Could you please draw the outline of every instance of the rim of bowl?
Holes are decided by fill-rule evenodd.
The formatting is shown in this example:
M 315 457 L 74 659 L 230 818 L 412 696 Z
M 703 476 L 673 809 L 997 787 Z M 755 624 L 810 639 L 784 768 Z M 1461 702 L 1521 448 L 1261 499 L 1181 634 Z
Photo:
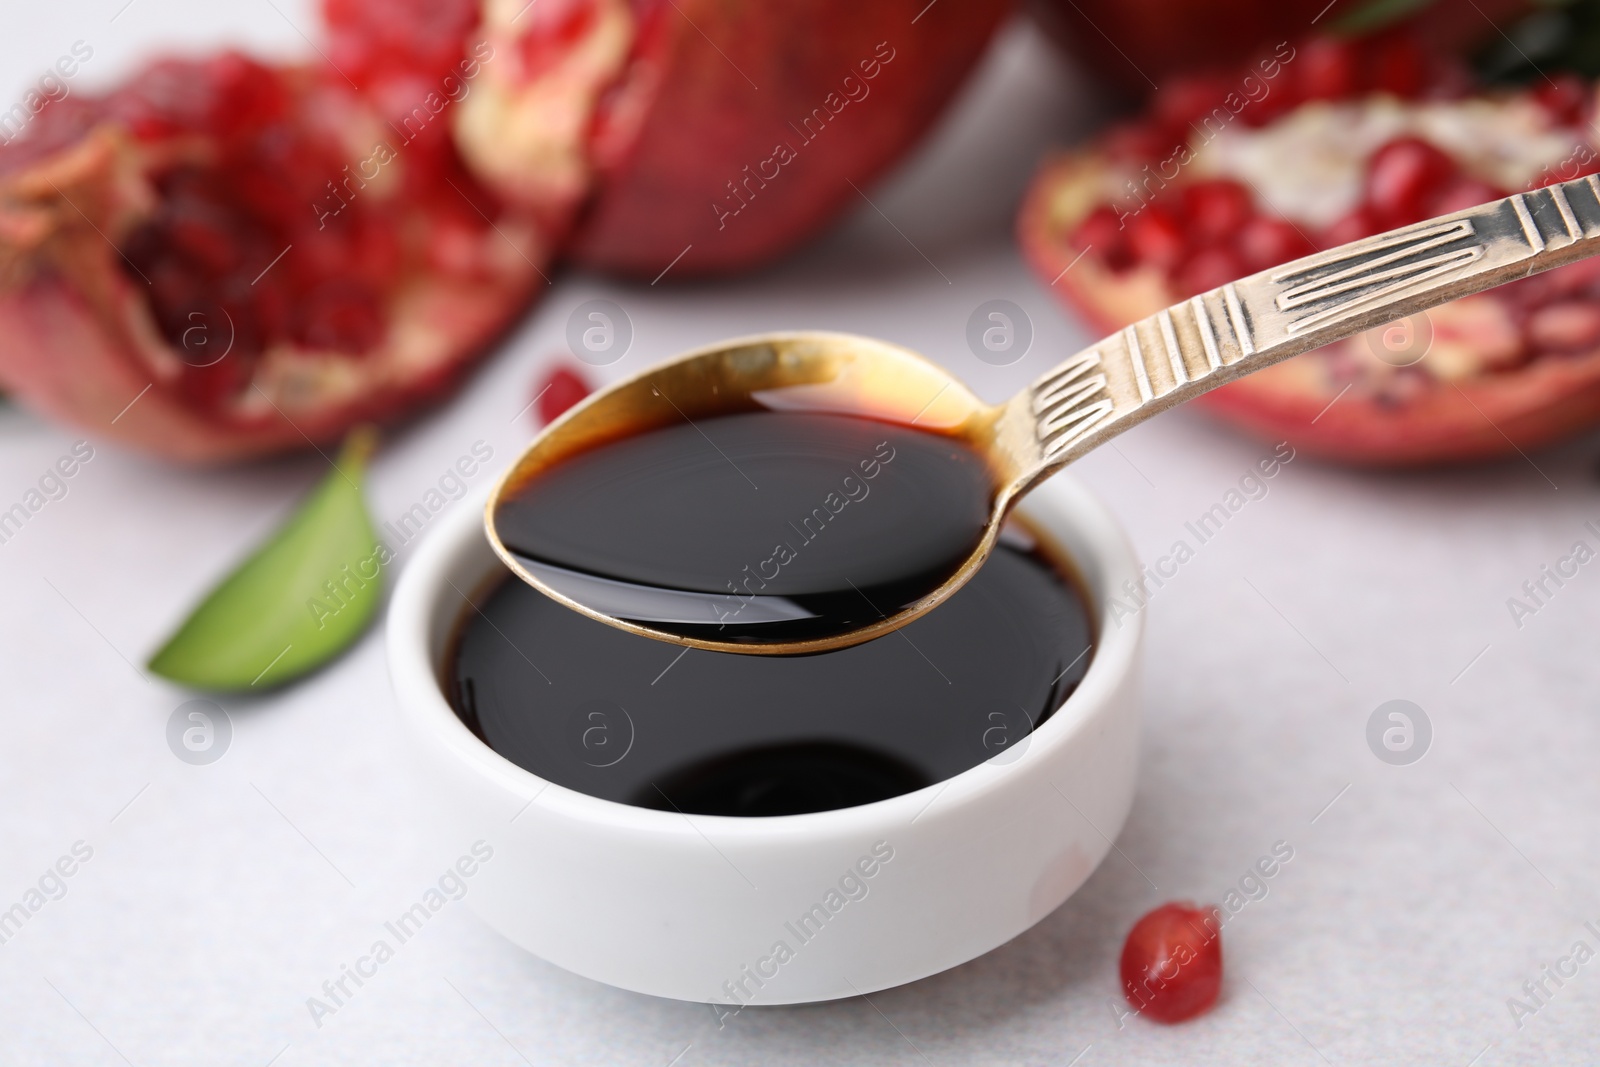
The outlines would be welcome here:
M 767 839 L 800 835 L 811 837 L 853 836 L 903 824 L 934 808 L 982 798 L 1025 776 L 1015 773 L 1071 742 L 1084 726 L 1093 708 L 1110 699 L 1135 667 L 1144 624 L 1142 611 L 1115 620 L 1110 604 L 1125 579 L 1137 579 L 1138 567 L 1132 545 L 1110 511 L 1078 480 L 1059 473 L 1032 491 L 1016 507 L 1051 537 L 1064 525 L 1087 553 L 1060 544 L 1086 586 L 1095 623 L 1090 663 L 1080 684 L 1028 738 L 1029 750 L 997 772 L 991 759 L 919 790 L 862 805 L 794 815 L 756 817 L 691 814 L 639 807 L 586 794 L 535 775 L 494 750 L 463 724 L 444 694 L 433 644 L 436 613 L 452 609 L 451 626 L 467 606 L 450 579 L 464 553 L 482 548 L 494 567 L 505 567 L 494 555 L 482 531 L 483 489 L 460 500 L 422 538 L 415 555 L 401 573 L 387 616 L 387 651 L 396 700 L 433 743 L 507 793 L 508 800 L 533 801 L 563 817 L 610 830 L 699 839 L 699 826 L 714 827 L 722 839 Z

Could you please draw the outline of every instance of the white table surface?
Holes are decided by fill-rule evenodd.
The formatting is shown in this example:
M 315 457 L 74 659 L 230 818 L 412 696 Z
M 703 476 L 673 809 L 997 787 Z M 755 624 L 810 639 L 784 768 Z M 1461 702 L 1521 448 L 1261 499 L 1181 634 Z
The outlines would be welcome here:
M 265 700 L 227 701 L 235 736 L 223 760 L 200 768 L 173 758 L 163 731 L 184 694 L 135 670 L 196 598 L 287 511 L 324 465 L 314 457 L 209 473 L 174 470 L 89 436 L 97 456 L 0 554 L 4 742 L 0 746 L 0 908 L 8 907 L 78 840 L 94 855 L 0 952 L 0 1062 L 28 1064 L 697 1064 L 1440 1063 L 1592 1062 L 1600 1013 L 1600 962 L 1589 962 L 1518 1029 L 1506 1002 L 1579 940 L 1600 914 L 1595 858 L 1600 849 L 1600 567 L 1587 567 L 1519 630 L 1504 602 L 1600 519 L 1595 439 L 1509 463 L 1432 474 L 1359 474 L 1296 459 L 1162 590 L 1149 606 L 1145 753 L 1135 808 L 1114 852 L 1073 899 L 1017 940 L 948 973 L 862 1000 L 746 1012 L 719 1031 L 706 1008 L 612 990 L 534 959 L 452 905 L 319 1030 L 305 1004 L 454 858 L 424 848 L 395 728 L 380 625 L 333 668 Z M 570 272 L 456 401 L 392 438 L 374 466 L 369 499 L 380 520 L 405 510 L 480 437 L 503 463 L 532 431 L 515 413 L 562 341 L 565 316 L 579 301 L 605 295 L 629 310 L 637 336 L 617 375 L 695 344 L 762 328 L 829 327 L 878 335 L 929 353 L 998 399 L 1089 339 L 1021 263 L 1009 230 L 1024 178 L 1044 146 L 1085 131 L 1092 108 L 1035 36 L 1014 30 L 935 141 L 834 234 L 782 268 L 738 282 L 688 287 L 629 287 Z M 0 45 L 7 101 L 80 38 L 97 50 L 75 86 L 108 81 L 156 44 L 240 42 L 282 54 L 303 52 L 308 0 L 243 0 L 232 7 L 153 0 L 96 2 L 12 7 Z M 1118 948 L 1134 918 L 1167 898 L 1218 900 L 1280 839 L 1295 857 L 1225 929 L 1228 981 L 1216 1010 L 1183 1027 L 1116 1023 Z M 1140 428 L 1078 466 L 1150 560 L 1270 450 L 1180 411 Z M 0 411 L 0 502 L 9 505 L 80 435 L 11 408 Z M 1037 328 L 1031 354 L 1003 370 L 980 364 L 962 340 L 970 310 L 994 296 L 1021 303 Z M 1380 763 L 1364 741 L 1368 715 L 1394 697 L 1422 705 L 1435 727 L 1431 750 L 1410 767 Z

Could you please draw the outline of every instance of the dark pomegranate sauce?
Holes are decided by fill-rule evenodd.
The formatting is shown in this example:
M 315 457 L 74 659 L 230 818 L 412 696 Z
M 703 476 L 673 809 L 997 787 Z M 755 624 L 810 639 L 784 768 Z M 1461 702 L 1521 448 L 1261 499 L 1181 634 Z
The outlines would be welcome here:
M 502 756 L 548 781 L 603 799 L 656 809 L 731 816 L 777 816 L 848 807 L 890 798 L 935 783 L 991 759 L 1019 759 L 1028 736 L 1077 686 L 1089 664 L 1092 632 L 1084 601 L 1061 555 L 1014 519 L 979 572 L 936 610 L 883 637 L 850 647 L 805 656 L 759 656 L 678 647 L 612 627 L 566 607 L 508 573 L 463 612 L 446 666 L 446 689 L 462 721 Z M 889 471 L 910 469 L 921 454 L 896 436 L 894 458 L 883 465 L 857 517 L 865 521 L 875 502 L 894 512 L 891 499 Z M 708 574 L 721 557 L 663 553 L 644 560 L 683 583 Z M 818 563 L 809 575 L 917 573 L 867 537 L 859 549 L 872 565 L 854 573 Z M 908 532 L 911 551 L 936 556 L 960 526 L 947 518 L 948 527 Z M 769 476 L 783 464 L 764 465 L 740 449 L 752 477 Z M 642 477 L 622 487 L 647 495 L 655 489 Z M 868 581 L 862 588 L 882 591 L 891 583 Z M 852 503 L 832 523 L 851 519 Z M 900 516 L 919 514 L 903 504 Z
M 790 642 L 847 633 L 895 614 L 942 586 L 969 558 L 982 538 L 996 487 L 984 458 L 957 437 L 853 415 L 763 409 L 679 422 L 610 441 L 540 471 L 499 501 L 494 525 L 505 547 L 545 584 L 598 613 L 680 635 L 737 643 Z

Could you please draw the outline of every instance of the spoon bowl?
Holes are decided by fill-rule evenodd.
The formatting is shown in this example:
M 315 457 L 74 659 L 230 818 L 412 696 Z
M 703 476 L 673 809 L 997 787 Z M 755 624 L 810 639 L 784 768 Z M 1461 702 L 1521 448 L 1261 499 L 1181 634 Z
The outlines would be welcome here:
M 646 636 L 680 645 L 757 654 L 794 654 L 847 646 L 879 636 L 932 609 L 975 573 L 992 548 L 1002 524 L 992 521 L 958 568 L 958 580 L 860 629 L 820 638 L 752 642 L 683 635 L 602 611 L 595 605 L 607 597 L 587 576 L 544 564 L 507 546 L 496 522 L 500 505 L 544 472 L 573 457 L 629 435 L 751 411 L 785 411 L 858 416 L 947 435 L 983 454 L 997 491 L 996 502 L 1008 510 L 1015 494 L 999 495 L 1026 467 L 1028 458 L 993 448 L 994 424 L 1005 409 L 985 404 L 947 371 L 910 350 L 878 340 L 842 333 L 807 331 L 752 336 L 718 343 L 660 363 L 591 395 L 549 425 L 492 488 L 484 516 L 492 548 L 514 573 L 552 598 L 595 619 Z
M 986 405 L 944 369 L 899 346 L 846 334 L 801 331 L 727 341 L 672 359 L 598 392 L 546 427 L 493 488 L 486 511 L 486 533 L 496 553 L 518 576 L 567 606 L 613 626 L 671 643 L 730 652 L 765 654 L 811 653 L 866 642 L 929 612 L 954 593 L 983 565 L 1017 500 L 1059 468 L 1154 414 L 1271 364 L 1445 302 L 1600 252 L 1600 178 L 1588 177 L 1527 192 L 1339 246 L 1221 286 L 1140 321 L 1078 353 L 999 405 Z M 920 594 L 883 612 L 866 597 L 877 616 L 835 632 L 802 634 L 774 625 L 770 641 L 743 630 L 735 640 L 708 624 L 685 634 L 647 620 L 706 619 L 711 593 L 672 589 L 641 591 L 593 574 L 549 564 L 508 548 L 499 525 L 502 506 L 542 475 L 582 454 L 634 435 L 688 423 L 714 448 L 699 422 L 759 410 L 854 416 L 947 437 L 981 458 L 989 480 L 986 520 L 976 536 L 944 561 Z M 793 602 L 768 596 L 742 622 L 792 622 Z

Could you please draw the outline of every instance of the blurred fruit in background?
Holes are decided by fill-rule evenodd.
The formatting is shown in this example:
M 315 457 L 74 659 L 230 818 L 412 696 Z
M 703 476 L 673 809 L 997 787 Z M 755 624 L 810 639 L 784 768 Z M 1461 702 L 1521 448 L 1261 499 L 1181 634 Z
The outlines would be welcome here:
M 671 265 L 673 277 L 744 270 L 768 262 L 806 240 L 860 199 L 857 191 L 902 157 L 932 123 L 980 57 L 1011 5 L 1003 0 L 795 0 L 779 5 L 710 0 L 483 0 L 479 19 L 451 0 L 413 45 L 396 24 L 414 18 L 376 0 L 327 0 L 326 12 L 335 34 L 335 56 L 383 53 L 391 69 L 410 55 L 423 79 L 439 64 L 434 36 L 460 28 L 492 54 L 480 83 L 454 114 L 455 138 L 474 173 L 512 202 L 539 205 L 554 199 L 589 199 L 568 254 L 585 266 L 653 280 Z M 387 86 L 405 81 L 405 72 L 386 69 L 376 77 L 381 93 L 406 100 Z M 427 6 L 410 0 L 402 10 Z
M 358 421 L 390 418 L 439 396 L 542 286 L 539 267 L 550 260 L 554 233 L 530 211 L 505 209 L 462 168 L 447 139 L 417 137 L 382 121 L 348 85 L 303 68 L 270 68 L 234 52 L 204 60 L 159 60 L 100 98 L 76 94 L 41 110 L 21 136 L 0 149 L 0 384 L 36 409 L 161 455 L 191 461 L 228 460 L 337 440 Z
M 540 378 L 530 405 L 535 425 L 541 428 L 556 420 L 569 409 L 588 396 L 592 388 L 582 371 L 563 354 L 550 371 Z
M 1018 220 L 1024 251 L 1052 291 L 1107 333 L 1189 296 L 1322 248 L 1600 169 L 1593 84 L 1573 75 L 1552 74 L 1525 85 L 1485 85 L 1461 63 L 1403 29 L 1361 39 L 1314 38 L 1267 49 L 1234 71 L 1170 77 L 1140 117 L 1045 165 Z M 1551 442 L 1600 420 L 1600 263 L 1585 261 L 1455 302 L 1267 369 L 1205 396 L 1199 403 L 1248 430 L 1322 456 L 1371 464 L 1408 464 L 1495 456 Z
M 1104 83 L 1141 96 L 1164 87 L 1169 75 L 1232 68 L 1283 41 L 1299 40 L 1314 32 L 1366 33 L 1406 17 L 1415 40 L 1434 52 L 1458 53 L 1499 37 L 1498 26 L 1536 7 L 1538 0 L 1336 0 L 1132 0 L 1029 0 L 1032 15 L 1060 47 Z M 1381 50 L 1373 57 L 1382 62 Z
M 919 138 L 968 74 L 1010 6 L 1003 0 L 802 1 L 777 8 L 727 0 L 326 0 L 330 61 L 303 68 L 270 68 L 238 54 L 156 62 L 102 98 L 74 95 L 45 107 L 0 150 L 0 386 L 41 411 L 162 455 L 193 461 L 231 460 L 337 439 L 356 422 L 391 419 L 441 395 L 529 301 L 561 248 L 589 266 L 648 277 L 740 270 L 767 262 L 818 232 Z

